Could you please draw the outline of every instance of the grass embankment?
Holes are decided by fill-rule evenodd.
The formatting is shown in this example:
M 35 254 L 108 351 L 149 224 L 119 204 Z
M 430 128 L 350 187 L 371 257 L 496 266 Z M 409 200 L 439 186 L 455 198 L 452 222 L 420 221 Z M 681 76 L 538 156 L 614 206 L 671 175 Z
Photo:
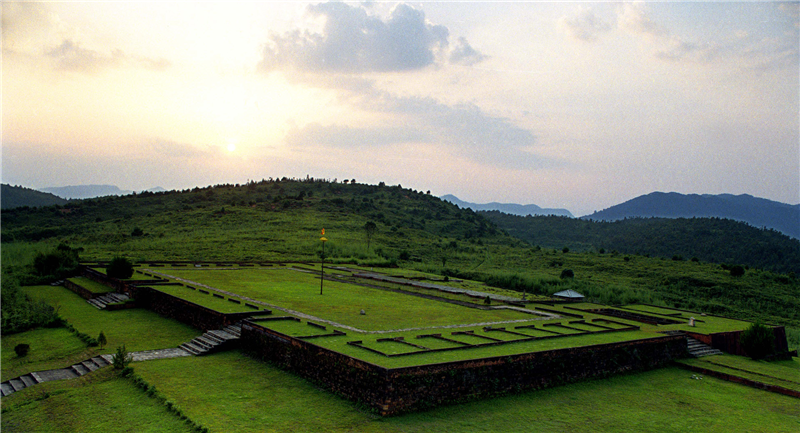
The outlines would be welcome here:
M 77 379 L 47 382 L 23 390 L 3 398 L 2 429 L 3 433 L 56 432 L 102 432 L 106 433 L 125 432 L 182 433 L 191 431 L 185 423 L 173 414 L 169 413 L 163 404 L 148 396 L 127 379 L 119 377 L 113 369 L 106 368 Z
M 130 309 L 114 311 L 99 310 L 74 293 L 61 286 L 30 286 L 22 288 L 32 297 L 43 299 L 58 309 L 59 315 L 66 320 L 80 332 L 96 337 L 102 331 L 107 339 L 107 346 L 101 351 L 98 347 L 96 353 L 114 353 L 117 347 L 124 344 L 128 350 L 135 351 L 176 347 L 200 334 L 198 330 L 174 320 L 162 317 L 152 311 L 141 309 Z
M 97 282 L 85 277 L 75 277 L 67 279 L 79 286 L 84 288 L 94 294 L 102 294 L 109 293 L 114 291 L 114 289 L 106 285 Z
M 157 386 L 160 392 L 180 405 L 189 417 L 213 431 L 261 432 L 266 431 L 346 431 L 369 432 L 485 431 L 502 432 L 533 431 L 544 432 L 583 431 L 609 432 L 628 431 L 654 432 L 683 431 L 723 432 L 736 431 L 769 432 L 794 432 L 800 420 L 800 411 L 794 399 L 710 378 L 699 381 L 691 379 L 687 371 L 671 368 L 568 385 L 560 387 L 437 408 L 424 412 L 383 419 L 359 410 L 352 404 L 319 389 L 310 383 L 234 351 L 198 358 L 180 358 L 143 363 L 135 367 L 138 374 Z
M 776 385 L 791 390 L 800 391 L 800 358 L 793 358 L 786 360 L 765 362 L 753 360 L 745 357 L 724 354 L 697 358 L 685 359 L 678 361 L 684 364 L 703 368 L 771 385 Z
M 33 371 L 41 371 L 66 367 L 80 361 L 85 360 L 97 353 L 96 348 L 88 348 L 86 344 L 65 328 L 40 328 L 25 332 L 3 336 L 0 342 L 2 346 L 2 352 L 0 352 L 2 371 L 0 381 L 5 381 Z M 23 357 L 18 357 L 14 350 L 15 345 L 29 343 L 30 349 L 27 355 Z

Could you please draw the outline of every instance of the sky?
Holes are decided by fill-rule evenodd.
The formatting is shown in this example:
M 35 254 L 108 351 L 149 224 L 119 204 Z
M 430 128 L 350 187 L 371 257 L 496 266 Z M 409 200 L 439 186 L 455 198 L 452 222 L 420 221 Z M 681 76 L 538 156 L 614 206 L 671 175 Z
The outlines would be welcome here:
M 2 2 L 2 182 L 34 188 L 109 183 L 128 190 L 177 189 L 279 177 L 353 179 L 361 183 L 397 185 L 438 195 L 453 194 L 465 201 L 534 204 L 584 215 L 654 191 L 707 194 L 747 194 L 791 204 L 800 203 L 800 4 L 771 2 L 347 2 Z

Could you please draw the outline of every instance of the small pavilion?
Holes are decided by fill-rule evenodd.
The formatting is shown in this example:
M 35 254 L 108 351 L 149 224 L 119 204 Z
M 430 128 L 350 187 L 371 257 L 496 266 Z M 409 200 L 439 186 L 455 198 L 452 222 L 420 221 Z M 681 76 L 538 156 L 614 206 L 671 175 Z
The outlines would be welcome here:
M 553 294 L 554 297 L 560 298 L 565 300 L 574 301 L 583 301 L 585 296 L 573 290 L 565 290 Z

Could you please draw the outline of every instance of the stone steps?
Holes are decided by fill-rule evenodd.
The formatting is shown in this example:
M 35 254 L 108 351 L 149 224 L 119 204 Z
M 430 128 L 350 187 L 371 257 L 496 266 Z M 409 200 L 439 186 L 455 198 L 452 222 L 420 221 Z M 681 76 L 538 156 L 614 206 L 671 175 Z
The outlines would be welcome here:
M 45 381 L 79 377 L 110 364 L 103 356 L 97 356 L 73 365 L 64 369 L 41 372 L 33 372 L 5 382 L 0 385 L 0 395 L 5 396 Z
M 219 330 L 210 330 L 197 338 L 183 344 L 179 347 L 194 355 L 198 356 L 215 351 L 222 345 L 230 341 L 240 339 L 241 327 L 238 325 L 229 325 Z
M 715 349 L 691 337 L 687 337 L 687 350 L 691 356 L 695 357 L 699 357 L 715 355 L 720 355 L 724 353 L 717 349 Z
M 105 309 L 108 304 L 124 302 L 130 298 L 126 295 L 114 292 L 110 292 L 101 296 L 87 300 L 87 302 L 99 309 Z

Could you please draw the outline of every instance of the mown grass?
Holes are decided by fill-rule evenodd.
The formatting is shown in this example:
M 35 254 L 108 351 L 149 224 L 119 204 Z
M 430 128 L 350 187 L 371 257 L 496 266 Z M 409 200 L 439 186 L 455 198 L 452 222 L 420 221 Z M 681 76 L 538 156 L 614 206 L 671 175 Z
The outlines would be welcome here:
M 176 402 L 190 418 L 214 431 L 261 432 L 265 431 L 436 432 L 557 432 L 570 431 L 617 432 L 621 431 L 666 432 L 702 431 L 711 432 L 748 431 L 757 432 L 794 432 L 800 420 L 800 408 L 794 399 L 710 378 L 701 381 L 693 380 L 685 370 L 670 368 L 573 384 L 560 387 L 441 407 L 423 412 L 383 419 L 361 410 L 355 405 L 319 389 L 306 381 L 235 352 L 226 352 L 200 358 L 180 358 L 142 363 L 136 366 L 137 373 L 158 387 L 160 392 Z
M 210 293 L 206 294 L 183 286 L 165 286 L 153 286 L 155 290 L 177 297 L 219 312 L 226 313 L 252 312 L 257 311 L 241 303 L 246 301 L 240 300 L 240 303 L 229 302 L 226 295 L 225 299 L 216 297 Z M 232 298 L 239 300 L 235 297 Z
M 758 361 L 744 357 L 724 354 L 697 358 L 680 360 L 681 363 L 692 366 L 696 366 L 768 384 L 777 385 L 789 389 L 800 391 L 800 358 L 777 361 Z
M 182 433 L 191 431 L 186 424 L 159 403 L 134 386 L 129 380 L 119 377 L 113 369 L 107 368 L 76 379 L 47 382 L 23 390 L 3 398 L 2 429 L 3 433 L 58 432 L 102 432 L 106 433 L 125 432 Z
M 99 310 L 78 295 L 61 286 L 30 286 L 22 288 L 32 297 L 43 299 L 55 307 L 60 315 L 79 331 L 96 338 L 102 330 L 107 339 L 107 346 L 101 350 L 97 348 L 97 353 L 113 353 L 118 346 L 125 345 L 128 350 L 135 351 L 176 347 L 200 334 L 198 330 L 172 319 L 162 317 L 152 311 L 141 309 L 130 309 L 114 311 Z
M 92 348 L 88 348 L 86 344 L 66 329 L 67 328 L 41 328 L 15 334 L 5 335 L 0 341 L 2 348 L 0 355 L 2 370 L 2 377 L 0 381 L 5 381 L 33 371 L 40 371 L 66 367 L 71 364 L 90 358 L 96 351 Z M 19 358 L 14 351 L 15 346 L 22 343 L 31 345 L 27 355 Z
M 530 315 L 510 310 L 475 310 L 452 304 L 434 301 L 378 289 L 325 280 L 321 296 L 319 275 L 283 268 L 267 269 L 216 270 L 210 269 L 200 270 L 175 268 L 162 271 L 166 274 L 186 279 L 257 300 L 365 330 L 379 330 L 451 325 L 456 324 L 531 319 Z M 360 315 L 362 308 L 367 314 Z

